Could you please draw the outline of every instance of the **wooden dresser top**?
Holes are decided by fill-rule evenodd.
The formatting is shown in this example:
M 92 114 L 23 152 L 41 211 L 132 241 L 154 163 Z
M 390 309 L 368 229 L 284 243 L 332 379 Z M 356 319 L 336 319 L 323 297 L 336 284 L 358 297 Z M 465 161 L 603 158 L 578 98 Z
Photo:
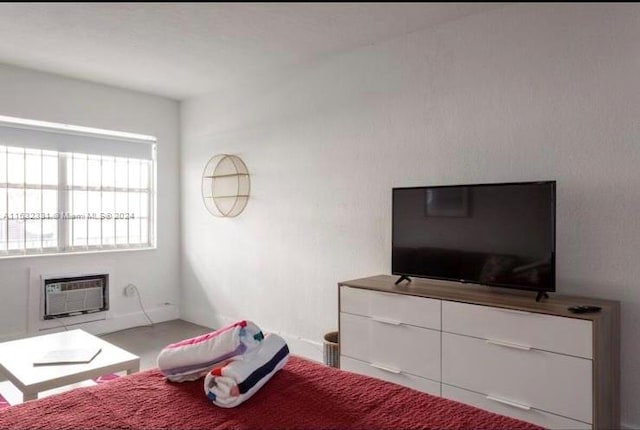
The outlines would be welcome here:
M 597 320 L 606 314 L 619 313 L 620 302 L 587 297 L 570 296 L 553 293 L 549 293 L 549 298 L 536 302 L 535 298 L 536 292 L 490 287 L 473 284 L 461 284 L 456 282 L 416 278 L 412 278 L 411 282 L 403 281 L 398 286 L 394 284 L 399 276 L 383 275 L 378 275 L 370 277 L 341 282 L 337 285 L 389 293 L 393 293 L 497 307 L 589 320 Z M 571 312 L 566 308 L 577 305 L 593 305 L 601 307 L 602 311 L 596 313 L 576 314 Z

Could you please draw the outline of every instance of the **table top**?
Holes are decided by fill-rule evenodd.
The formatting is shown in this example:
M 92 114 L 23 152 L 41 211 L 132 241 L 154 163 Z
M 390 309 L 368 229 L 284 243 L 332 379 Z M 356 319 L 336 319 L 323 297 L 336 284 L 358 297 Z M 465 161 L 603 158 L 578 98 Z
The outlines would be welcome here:
M 90 379 L 107 373 L 131 369 L 136 369 L 139 365 L 139 357 L 86 332 L 79 329 L 0 343 L 0 372 L 4 373 L 19 389 L 28 389 L 49 388 L 53 385 L 64 385 L 86 379 Z M 54 350 L 89 348 L 100 347 L 101 351 L 90 363 L 34 366 L 33 361 L 40 358 L 48 352 Z

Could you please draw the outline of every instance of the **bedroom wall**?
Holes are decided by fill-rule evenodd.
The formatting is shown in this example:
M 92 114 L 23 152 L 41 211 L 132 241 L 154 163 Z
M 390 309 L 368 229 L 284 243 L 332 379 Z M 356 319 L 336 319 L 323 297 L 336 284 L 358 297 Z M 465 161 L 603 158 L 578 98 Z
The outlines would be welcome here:
M 636 341 L 640 325 L 640 264 L 636 261 L 640 242 L 640 151 L 637 144 L 640 133 L 640 7 L 632 4 L 518 4 L 452 22 L 424 31 L 295 67 L 275 76 L 264 75 L 248 85 L 194 98 L 182 104 L 181 189 L 183 318 L 213 326 L 232 319 L 251 318 L 266 329 L 285 333 L 298 352 L 318 358 L 323 333 L 337 326 L 337 281 L 390 272 L 391 187 L 552 179 L 558 180 L 557 237 L 558 292 L 622 300 L 622 411 L 625 425 L 640 427 L 640 342 Z M 206 212 L 200 196 L 201 173 L 208 158 L 217 153 L 235 153 L 245 160 L 252 175 L 252 196 L 244 213 L 234 219 L 216 219 Z
M 129 282 L 137 285 L 145 308 L 155 322 L 179 317 L 179 233 L 176 227 L 179 223 L 179 175 L 178 171 L 179 113 L 178 103 L 171 100 L 116 88 L 0 64 L 0 115 L 4 115 L 153 135 L 158 138 L 158 246 L 156 250 L 34 257 L 0 258 L 0 341 L 25 335 L 28 325 L 29 290 L 41 274 L 77 273 L 107 270 L 110 274 L 110 310 L 106 321 L 85 325 L 84 328 L 94 332 L 107 332 L 147 323 L 135 298 L 123 297 L 122 290 Z

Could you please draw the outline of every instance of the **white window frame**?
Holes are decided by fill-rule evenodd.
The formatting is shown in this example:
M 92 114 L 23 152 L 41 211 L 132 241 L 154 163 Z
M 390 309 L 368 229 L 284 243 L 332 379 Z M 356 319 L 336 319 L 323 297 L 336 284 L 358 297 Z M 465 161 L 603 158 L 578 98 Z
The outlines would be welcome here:
M 147 243 L 118 244 L 115 231 L 113 244 L 97 244 L 89 245 L 89 236 L 85 246 L 73 246 L 69 233 L 72 229 L 73 220 L 60 218 L 57 223 L 57 247 L 42 248 L 42 233 L 41 233 L 41 248 L 27 248 L 27 227 L 24 219 L 24 235 L 22 248 L 10 250 L 8 245 L 9 235 L 9 219 L 4 219 L 4 214 L 0 214 L 0 222 L 5 224 L 6 234 L 6 249 L 0 248 L 0 259 L 30 256 L 45 256 L 100 252 L 127 251 L 150 249 L 156 249 L 157 245 L 157 155 L 156 138 L 152 136 L 47 122 L 0 116 L 0 124 L 43 131 L 102 137 L 118 140 L 141 142 L 151 145 L 151 159 L 142 162 L 149 162 L 147 188 L 132 188 L 128 177 L 126 188 L 117 187 L 116 183 L 111 187 L 102 187 L 102 177 L 100 187 L 69 185 L 67 181 L 68 169 L 73 169 L 73 164 L 68 161 L 75 155 L 71 152 L 58 152 L 58 185 L 43 185 L 42 175 L 40 185 L 27 184 L 26 179 L 20 187 L 23 191 L 25 203 L 28 189 L 44 190 L 49 189 L 57 191 L 58 205 L 58 213 L 73 214 L 71 198 L 72 191 L 100 191 L 102 204 L 102 192 L 137 192 L 148 193 L 148 220 L 145 224 L 147 229 Z M 10 185 L 8 176 L 0 186 L 6 190 L 6 208 L 9 213 L 9 193 Z M 18 140 L 10 143 L 0 142 L 0 146 L 23 148 Z M 107 152 L 99 155 L 102 168 L 103 157 L 119 157 Z M 104 239 L 102 231 L 104 223 L 101 222 L 101 243 Z M 130 239 L 128 222 L 127 224 L 127 243 Z M 5 167 L 8 175 L 8 153 Z M 90 157 L 96 155 L 89 153 L 81 155 Z M 25 177 L 26 175 L 26 152 L 25 154 Z M 128 158 L 127 165 L 134 158 Z M 27 213 L 25 204 L 24 212 Z

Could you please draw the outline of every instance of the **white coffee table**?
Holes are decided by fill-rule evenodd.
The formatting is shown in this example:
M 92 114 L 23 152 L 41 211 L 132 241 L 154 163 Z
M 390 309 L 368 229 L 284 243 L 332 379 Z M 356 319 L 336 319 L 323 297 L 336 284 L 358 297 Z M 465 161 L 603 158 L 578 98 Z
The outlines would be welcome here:
M 95 378 L 106 374 L 125 371 L 129 374 L 139 371 L 139 357 L 88 333 L 82 330 L 77 329 L 63 332 L 0 343 L 0 375 L 5 377 L 22 393 L 24 401 L 37 399 L 40 392 L 68 385 Z M 101 348 L 101 352 L 89 363 L 83 364 L 73 364 L 34 366 L 33 361 L 41 357 L 49 351 L 67 349 L 87 348 L 97 346 Z

